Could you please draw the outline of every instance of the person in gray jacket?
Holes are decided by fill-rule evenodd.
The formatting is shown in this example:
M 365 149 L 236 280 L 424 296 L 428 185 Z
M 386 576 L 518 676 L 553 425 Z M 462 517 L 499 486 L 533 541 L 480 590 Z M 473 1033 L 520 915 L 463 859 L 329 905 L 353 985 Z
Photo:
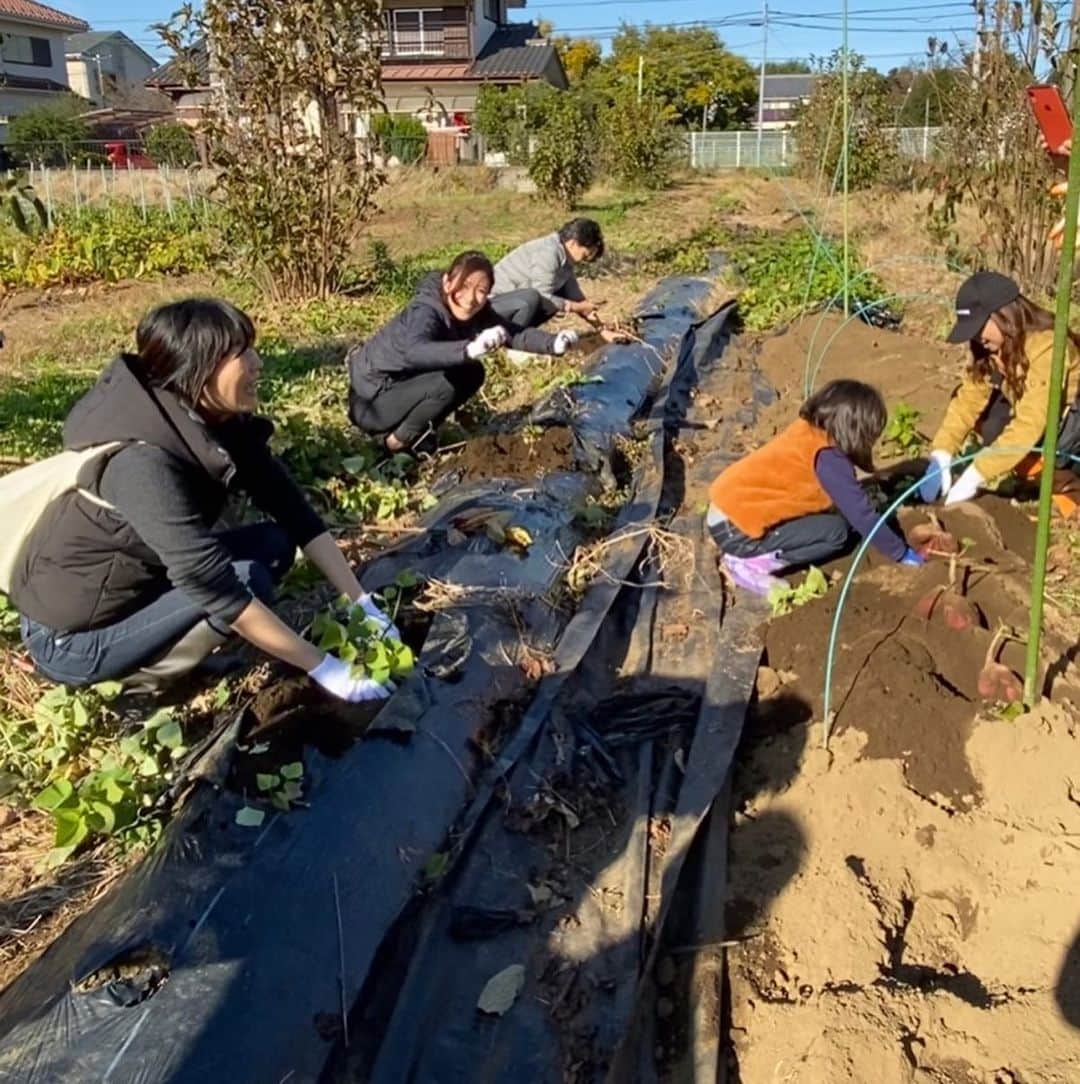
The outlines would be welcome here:
M 512 251 L 495 265 L 495 282 L 491 299 L 492 309 L 506 321 L 520 327 L 537 327 L 556 315 L 567 313 L 580 316 L 608 341 L 619 341 L 617 333 L 605 331 L 598 313 L 601 302 L 587 299 L 575 274 L 576 264 L 594 262 L 604 254 L 604 240 L 599 224 L 588 218 L 574 218 L 556 232 L 525 243 Z

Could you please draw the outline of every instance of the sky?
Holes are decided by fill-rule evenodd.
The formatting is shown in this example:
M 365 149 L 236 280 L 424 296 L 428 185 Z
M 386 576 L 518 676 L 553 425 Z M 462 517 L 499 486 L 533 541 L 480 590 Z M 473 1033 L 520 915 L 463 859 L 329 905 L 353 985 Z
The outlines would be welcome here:
M 665 24 L 705 23 L 718 31 L 727 46 L 756 64 L 760 61 L 764 39 L 762 8 L 750 0 L 528 0 L 527 9 L 510 11 L 511 21 L 546 19 L 555 24 L 557 33 L 597 38 L 606 47 L 622 22 Z M 849 0 L 849 47 L 865 56 L 869 64 L 884 71 L 925 55 L 928 36 L 947 40 L 952 51 L 971 41 L 974 19 L 970 3 L 960 0 L 930 0 L 922 5 L 913 0 Z M 770 60 L 825 56 L 842 43 L 841 0 L 771 0 L 766 54 Z M 159 58 L 166 59 L 148 25 L 166 20 L 179 4 L 177 0 L 52 0 L 53 5 L 88 21 L 94 29 L 119 29 Z M 417 4 L 438 5 L 438 0 L 417 0 Z

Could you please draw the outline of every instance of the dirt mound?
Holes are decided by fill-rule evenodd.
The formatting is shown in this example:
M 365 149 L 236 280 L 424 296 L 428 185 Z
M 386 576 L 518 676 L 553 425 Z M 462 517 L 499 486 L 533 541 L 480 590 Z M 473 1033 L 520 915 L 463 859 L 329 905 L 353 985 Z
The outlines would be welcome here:
M 550 427 L 537 432 L 520 432 L 490 435 L 469 442 L 453 462 L 452 468 L 462 482 L 495 477 L 526 478 L 538 477 L 555 472 L 574 469 L 574 443 L 572 431 L 563 427 Z
M 766 637 L 768 658 L 737 765 L 726 935 L 740 943 L 729 955 L 733 1075 L 744 1084 L 802 1081 L 808 1084 L 948 1084 L 1063 1083 L 1080 1079 L 1080 947 L 1075 885 L 1080 869 L 1080 715 L 1064 701 L 1008 721 L 978 698 L 977 674 L 998 623 L 1026 624 L 1028 564 L 1004 539 L 1027 540 L 1008 503 L 990 505 L 1000 522 L 977 505 L 947 510 L 945 527 L 972 542 L 964 590 L 979 614 L 979 627 L 960 632 L 911 612 L 921 594 L 948 579 L 943 561 L 916 571 L 882 565 L 857 577 L 841 622 L 832 698 L 836 716 L 830 750 L 822 748 L 822 691 L 825 645 L 838 592 L 771 624 Z M 1048 653 L 1068 657 L 1068 629 L 1050 631 Z M 1023 647 L 1009 643 L 1000 660 L 1020 671 Z M 1074 663 L 1066 682 L 1077 683 Z

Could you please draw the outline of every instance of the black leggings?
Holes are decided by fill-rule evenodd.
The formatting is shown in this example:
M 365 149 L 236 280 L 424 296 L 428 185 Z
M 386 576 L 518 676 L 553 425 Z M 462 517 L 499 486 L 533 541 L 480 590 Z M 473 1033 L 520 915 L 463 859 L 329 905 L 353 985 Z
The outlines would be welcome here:
M 349 411 L 351 420 L 362 431 L 377 435 L 392 434 L 405 446 L 411 446 L 429 427 L 436 427 L 451 413 L 474 396 L 483 385 L 485 374 L 484 366 L 480 362 L 466 361 L 450 368 L 428 371 L 392 379 L 372 397 L 363 397 L 350 389 Z
M 513 327 L 520 328 L 538 327 L 559 313 L 561 309 L 534 289 L 526 288 L 491 297 L 489 303 L 494 312 L 507 323 Z

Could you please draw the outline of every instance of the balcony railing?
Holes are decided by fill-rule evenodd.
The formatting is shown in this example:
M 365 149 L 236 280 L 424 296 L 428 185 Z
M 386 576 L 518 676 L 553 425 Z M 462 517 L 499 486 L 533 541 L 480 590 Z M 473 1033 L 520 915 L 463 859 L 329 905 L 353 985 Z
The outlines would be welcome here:
M 389 31 L 384 34 L 381 45 L 381 55 L 384 60 L 407 60 L 425 58 L 469 59 L 471 55 L 468 26 L 444 26 L 405 31 Z

